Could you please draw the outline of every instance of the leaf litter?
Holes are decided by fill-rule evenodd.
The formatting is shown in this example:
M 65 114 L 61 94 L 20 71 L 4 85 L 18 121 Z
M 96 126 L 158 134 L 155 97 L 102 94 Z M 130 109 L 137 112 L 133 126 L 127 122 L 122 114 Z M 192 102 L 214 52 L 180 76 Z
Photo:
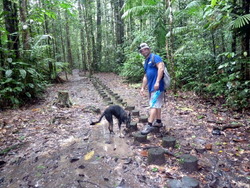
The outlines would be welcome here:
M 0 115 L 0 186 L 7 187 L 78 187 L 117 187 L 122 184 L 128 187 L 164 187 L 169 179 L 179 179 L 184 176 L 190 176 L 200 181 L 201 187 L 209 186 L 220 187 L 248 187 L 250 179 L 249 161 L 250 153 L 249 134 L 250 130 L 249 125 L 250 120 L 249 112 L 240 113 L 225 109 L 222 105 L 203 100 L 191 92 L 179 92 L 177 96 L 168 91 L 166 103 L 162 111 L 162 118 L 167 134 L 175 137 L 177 141 L 176 147 L 168 149 L 179 156 L 188 153 L 196 156 L 199 160 L 199 170 L 190 174 L 183 170 L 179 159 L 166 154 L 166 164 L 162 166 L 147 165 L 147 150 L 141 150 L 146 144 L 134 145 L 132 136 L 128 135 L 123 139 L 118 138 L 118 134 L 110 136 L 106 126 L 102 124 L 90 126 L 90 122 L 99 118 L 100 114 L 107 106 L 93 86 L 90 79 L 86 77 L 79 77 L 77 69 L 66 84 L 58 84 L 48 88 L 45 100 L 36 105 L 24 107 L 20 109 L 3 111 Z M 148 115 L 147 98 L 139 95 L 139 88 L 123 82 L 122 78 L 114 74 L 108 73 L 99 73 L 94 75 L 130 105 L 134 106 L 144 115 Z M 71 108 L 59 108 L 53 105 L 59 90 L 68 90 L 74 104 Z M 151 134 L 148 137 L 151 146 L 161 147 L 161 135 Z M 220 128 L 232 124 L 241 124 L 236 128 L 225 128 L 220 135 L 212 135 L 214 127 Z M 138 123 L 138 129 L 142 128 L 143 124 Z M 114 131 L 118 131 L 116 124 Z

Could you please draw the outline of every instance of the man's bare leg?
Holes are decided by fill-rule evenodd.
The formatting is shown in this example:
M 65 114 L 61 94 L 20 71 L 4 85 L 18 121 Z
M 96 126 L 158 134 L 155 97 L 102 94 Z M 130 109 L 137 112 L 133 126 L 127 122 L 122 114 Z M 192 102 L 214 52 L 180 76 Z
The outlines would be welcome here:
M 151 108 L 150 111 L 150 115 L 148 119 L 149 124 L 150 123 L 154 123 L 153 122 L 157 117 L 158 113 L 157 115 L 157 109 L 155 108 Z

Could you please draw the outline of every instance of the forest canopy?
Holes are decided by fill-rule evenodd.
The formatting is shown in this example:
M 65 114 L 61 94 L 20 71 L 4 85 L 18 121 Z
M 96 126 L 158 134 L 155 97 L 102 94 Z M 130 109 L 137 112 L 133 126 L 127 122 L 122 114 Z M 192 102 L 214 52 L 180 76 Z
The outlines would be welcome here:
M 97 72 L 114 72 L 121 75 L 130 82 L 140 82 L 144 73 L 142 66 L 143 58 L 137 51 L 137 46 L 144 41 L 149 44 L 153 52 L 159 54 L 164 60 L 172 78 L 172 84 L 171 88 L 174 93 L 178 90 L 190 90 L 205 98 L 221 101 L 225 105 L 236 110 L 249 108 L 250 98 L 250 52 L 249 47 L 250 23 L 250 0 L 213 0 L 209 1 L 201 0 L 192 1 L 188 0 L 183 1 L 177 0 L 85 0 L 28 0 L 0 0 L 0 107 L 12 106 L 19 106 L 30 100 L 40 96 L 48 84 L 57 81 L 59 73 L 64 72 L 70 73 L 74 69 L 79 69 L 88 72 L 89 76 Z

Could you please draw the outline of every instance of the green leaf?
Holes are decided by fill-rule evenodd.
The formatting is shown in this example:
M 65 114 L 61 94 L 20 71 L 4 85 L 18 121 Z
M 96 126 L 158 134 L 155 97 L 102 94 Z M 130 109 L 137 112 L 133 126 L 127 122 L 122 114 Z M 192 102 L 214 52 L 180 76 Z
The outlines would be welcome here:
M 158 168 L 154 167 L 152 170 L 152 172 L 157 172 L 158 170 Z
M 27 97 L 31 98 L 31 94 L 28 92 L 24 93 L 27 95 L 25 96 L 29 96 Z
M 13 81 L 13 79 L 11 78 L 6 79 L 4 82 L 1 83 L 4 84 L 9 83 Z
M 61 2 L 60 7 L 64 9 L 68 9 L 72 7 L 72 5 L 68 3 L 62 3 Z
M 218 0 L 212 0 L 211 2 L 211 6 L 214 7 L 216 5 L 217 1 Z
M 45 169 L 46 167 L 41 165 L 36 167 L 39 169 Z
M 22 69 L 19 70 L 19 71 L 22 78 L 25 79 L 27 74 L 26 70 Z
M 34 84 L 30 83 L 27 85 L 31 88 L 34 88 Z
M 239 28 L 244 27 L 244 26 L 249 24 L 250 22 L 250 14 L 245 14 L 247 15 L 238 16 L 238 18 L 233 21 L 233 28 Z
M 5 72 L 5 76 L 8 78 L 11 77 L 11 76 L 13 72 L 12 70 L 8 70 Z
M 14 90 L 16 91 L 20 91 L 21 93 L 22 89 L 21 87 L 15 87 Z

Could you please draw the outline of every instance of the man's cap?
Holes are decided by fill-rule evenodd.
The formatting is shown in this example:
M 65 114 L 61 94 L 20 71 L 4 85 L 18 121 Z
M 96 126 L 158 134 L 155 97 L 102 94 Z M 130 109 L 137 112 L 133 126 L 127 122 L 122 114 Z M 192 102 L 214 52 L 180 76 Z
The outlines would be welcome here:
M 146 48 L 150 49 L 150 47 L 146 44 L 148 43 L 141 43 L 139 47 L 138 48 L 139 51 Z

